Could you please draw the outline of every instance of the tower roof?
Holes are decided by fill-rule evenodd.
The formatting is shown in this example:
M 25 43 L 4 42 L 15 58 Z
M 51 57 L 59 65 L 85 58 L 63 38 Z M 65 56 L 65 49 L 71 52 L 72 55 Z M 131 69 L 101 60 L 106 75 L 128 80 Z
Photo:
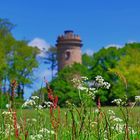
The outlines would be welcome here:
M 56 46 L 64 44 L 68 44 L 72 45 L 73 44 L 78 46 L 82 46 L 82 42 L 81 44 L 82 41 L 79 35 L 73 34 L 75 33 L 71 30 L 68 30 L 64 31 L 64 34 L 59 36 L 58 35 L 57 42 Z
M 65 34 L 72 33 L 73 35 L 73 30 L 65 30 L 64 32 Z

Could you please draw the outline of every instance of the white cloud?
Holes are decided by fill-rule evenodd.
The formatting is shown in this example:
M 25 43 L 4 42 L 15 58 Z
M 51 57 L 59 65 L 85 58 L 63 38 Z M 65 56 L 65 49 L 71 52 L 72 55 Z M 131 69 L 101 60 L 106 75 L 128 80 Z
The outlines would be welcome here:
M 46 50 L 47 51 L 50 46 L 45 40 L 37 37 L 38 38 L 35 38 L 28 43 L 29 46 L 36 47 L 39 49 L 40 49 L 41 53 L 39 55 L 40 57 L 44 57 L 45 55 Z
M 130 44 L 139 42 L 134 40 L 129 40 L 127 43 Z
M 88 49 L 83 52 L 91 56 L 92 54 L 93 56 L 93 50 L 89 49 Z
M 118 48 L 122 48 L 124 46 L 122 45 L 114 44 L 110 44 L 105 47 L 106 48 L 114 47 Z

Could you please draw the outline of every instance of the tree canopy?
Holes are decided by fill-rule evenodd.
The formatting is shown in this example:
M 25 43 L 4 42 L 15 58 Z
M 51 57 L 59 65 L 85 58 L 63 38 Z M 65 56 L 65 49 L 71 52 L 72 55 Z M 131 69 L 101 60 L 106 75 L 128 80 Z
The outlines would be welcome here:
M 18 85 L 18 88 L 16 92 L 18 96 L 18 97 L 23 99 L 24 89 L 24 87 L 32 83 L 33 71 L 34 69 L 38 67 L 38 63 L 36 57 L 39 52 L 39 51 L 37 48 L 28 46 L 28 42 L 24 40 L 16 40 L 13 36 L 11 32 L 14 26 L 9 20 L 5 19 L 0 19 L 0 57 L 1 61 L 0 66 L 0 86 L 1 84 L 0 91 L 1 89 L 0 94 L 6 95 L 6 93 L 9 93 L 10 96 L 10 85 L 12 80 L 16 80 Z
M 87 76 L 90 80 L 94 79 L 97 75 L 101 75 L 107 81 L 111 84 L 111 88 L 107 91 L 103 91 L 101 90 L 99 95 L 101 98 L 101 102 L 106 105 L 111 104 L 111 101 L 116 98 L 124 98 L 125 94 L 131 102 L 132 100 L 133 102 L 135 95 L 139 95 L 140 87 L 140 81 L 139 77 L 140 71 L 140 43 L 133 43 L 129 44 L 126 44 L 124 47 L 120 48 L 115 47 L 117 46 L 112 46 L 108 48 L 103 48 L 98 51 L 91 56 L 87 55 L 88 54 L 83 54 L 83 65 L 78 65 L 70 67 L 65 68 L 61 71 L 59 72 L 57 77 L 53 80 L 52 80 L 51 84 L 55 92 L 60 97 L 60 101 L 62 98 L 63 100 L 59 103 L 62 104 L 68 99 L 73 99 L 74 101 L 78 100 L 76 96 L 77 96 L 77 93 L 70 83 L 70 79 L 72 79 L 76 73 L 80 75 L 84 73 L 84 76 Z

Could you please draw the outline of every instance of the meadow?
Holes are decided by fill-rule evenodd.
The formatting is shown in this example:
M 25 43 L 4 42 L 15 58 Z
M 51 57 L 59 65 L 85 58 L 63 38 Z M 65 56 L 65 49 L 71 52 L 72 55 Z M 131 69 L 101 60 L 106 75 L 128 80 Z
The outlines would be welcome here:
M 69 101 L 66 102 L 66 108 L 60 108 L 58 104 L 58 96 L 54 95 L 53 91 L 46 82 L 46 86 L 48 93 L 48 101 L 44 101 L 44 102 L 40 104 L 40 98 L 37 96 L 31 96 L 31 98 L 27 100 L 21 105 L 19 109 L 14 108 L 15 104 L 14 99 L 14 95 L 12 99 L 13 103 L 6 105 L 7 110 L 1 110 L 0 119 L 0 139 L 3 140 L 64 140 L 140 140 L 140 108 L 138 105 L 140 101 L 140 96 L 135 96 L 135 102 L 131 103 L 131 106 L 127 101 L 127 96 L 123 99 L 115 99 L 111 102 L 115 105 L 112 107 L 102 107 L 99 96 L 97 104 L 94 108 L 92 103 L 95 98 L 95 94 L 99 88 L 109 88 L 110 84 L 103 80 L 101 76 L 97 76 L 94 84 L 96 84 L 97 88 L 89 88 L 84 83 L 85 77 L 83 78 L 84 80 L 80 81 L 75 79 L 76 85 L 79 90 L 80 105 L 78 106 Z M 80 92 L 85 91 L 87 92 Z
M 122 139 L 139 140 L 140 138 L 140 107 L 134 107 L 132 111 L 130 106 L 128 109 L 130 111 L 128 125 L 129 131 L 128 135 L 126 131 L 124 114 L 121 112 L 119 107 L 101 107 L 99 113 L 97 107 L 86 108 L 86 113 L 80 108 L 58 108 L 53 111 L 51 114 L 50 109 L 20 109 L 12 111 L 10 110 L 1 110 L 1 114 L 0 125 L 1 123 L 0 132 L 0 140 L 14 140 L 19 139 L 24 140 L 49 140 L 47 139 L 54 140 L 75 140 L 73 139 L 82 140 L 99 140 L 97 139 L 104 140 L 124 140 Z M 125 108 L 123 107 L 123 111 L 125 112 Z

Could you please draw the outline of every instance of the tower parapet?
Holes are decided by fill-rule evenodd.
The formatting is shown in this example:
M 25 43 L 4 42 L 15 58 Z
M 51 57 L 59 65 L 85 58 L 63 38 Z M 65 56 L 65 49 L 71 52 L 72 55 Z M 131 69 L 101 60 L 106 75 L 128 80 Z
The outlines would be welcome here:
M 66 66 L 71 65 L 76 62 L 77 63 L 82 63 L 81 57 L 81 53 L 82 41 L 79 35 L 75 35 L 73 31 L 69 30 L 65 31 L 64 30 L 64 35 L 58 36 L 57 41 L 57 45 L 56 43 L 57 48 L 58 60 L 58 70 L 60 70 Z
M 57 42 L 57 46 L 61 44 L 66 44 L 64 43 L 68 44 L 66 43 L 74 44 L 74 43 L 78 45 L 79 47 L 79 45 L 82 46 L 81 39 L 79 35 L 75 35 L 73 32 L 74 31 L 68 30 L 66 31 L 64 31 L 64 35 L 58 36 Z

